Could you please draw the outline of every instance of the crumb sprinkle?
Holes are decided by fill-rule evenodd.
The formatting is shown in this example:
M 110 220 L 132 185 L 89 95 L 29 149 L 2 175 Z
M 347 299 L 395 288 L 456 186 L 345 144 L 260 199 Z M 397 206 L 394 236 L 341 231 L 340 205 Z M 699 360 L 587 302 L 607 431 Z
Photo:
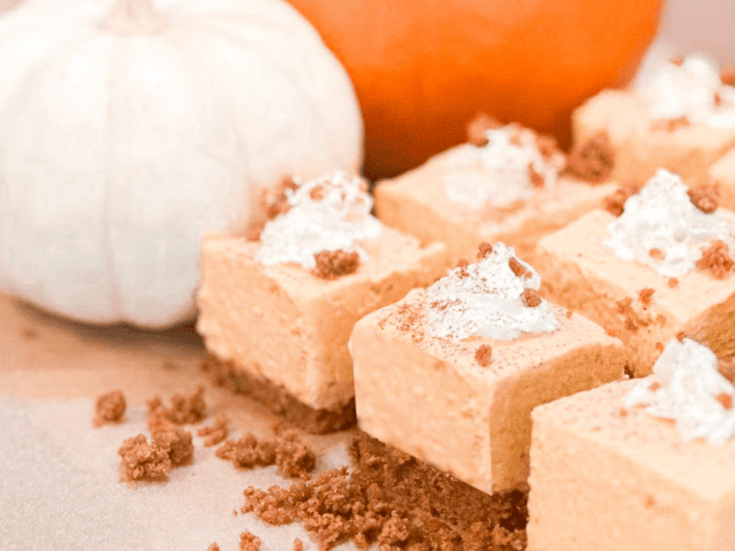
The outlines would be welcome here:
M 491 254 L 493 250 L 492 245 L 486 242 L 482 242 L 479 246 L 477 255 L 478 261 L 487 257 Z
M 215 418 L 211 426 L 203 427 L 197 431 L 197 435 L 201 437 L 205 437 L 204 444 L 205 447 L 209 447 L 217 445 L 224 441 L 228 435 L 230 422 L 227 416 L 220 412 Z
M 516 277 L 530 278 L 532 274 L 529 270 L 522 265 L 516 258 L 511 256 L 508 261 L 510 269 Z
M 729 410 L 733 408 L 733 396 L 727 393 L 723 392 L 715 396 L 717 400 L 725 409 Z
M 488 367 L 492 360 L 492 346 L 485 344 L 483 344 L 476 349 L 475 355 L 475 359 L 478 364 L 482 367 Z
M 718 206 L 719 193 L 716 186 L 712 185 L 704 184 L 688 189 L 688 195 L 693 205 L 701 211 L 707 214 L 710 214 L 717 210 Z
M 148 416 L 163 417 L 175 424 L 179 425 L 200 423 L 206 415 L 206 403 L 204 400 L 204 385 L 199 385 L 195 390 L 187 394 L 177 393 L 170 397 L 171 407 L 166 408 L 158 395 L 148 402 Z
M 166 450 L 153 443 L 149 444 L 145 435 L 140 434 L 134 437 L 124 440 L 118 451 L 121 461 L 120 467 L 123 480 L 148 482 L 153 481 L 163 481 L 168 479 L 168 475 L 172 467 L 169 455 Z
M 672 277 L 670 278 L 669 278 L 667 283 L 670 288 L 674 288 L 678 287 L 679 281 L 677 278 L 673 277 Z
M 539 172 L 534 168 L 532 163 L 528 163 L 527 169 L 528 177 L 532 187 L 539 188 L 543 187 L 545 184 L 545 178 L 543 174 Z
M 335 279 L 340 276 L 347 275 L 355 272 L 359 266 L 360 260 L 359 256 L 357 252 L 347 252 L 343 250 L 329 251 L 325 250 L 315 254 L 314 257 L 316 262 L 316 266 L 314 272 L 317 277 L 328 280 Z
M 729 275 L 735 265 L 735 261 L 731 256 L 728 245 L 721 240 L 714 240 L 710 245 L 702 250 L 702 254 L 700 258 L 696 263 L 696 267 L 701 270 L 707 271 L 716 279 L 724 279 Z
M 684 338 L 686 338 L 687 334 L 683 331 L 679 331 L 675 336 L 676 338 L 679 342 L 683 342 Z
M 260 538 L 248 531 L 245 531 L 240 534 L 240 551 L 260 551 L 261 546 L 261 542 Z
M 112 423 L 120 423 L 124 420 L 127 404 L 124 394 L 119 390 L 115 390 L 102 395 L 96 400 L 96 415 L 93 421 L 93 426 L 98 428 L 105 424 Z
M 731 86 L 735 86 L 735 67 L 730 67 L 723 69 L 720 73 L 720 78 L 721 82 L 725 85 Z
M 488 140 L 485 134 L 488 130 L 500 128 L 503 126 L 500 122 L 484 113 L 479 113 L 467 126 L 467 134 L 468 142 L 474 146 L 481 147 L 487 145 Z
M 633 184 L 625 184 L 603 199 L 603 208 L 618 218 L 624 211 L 624 205 L 628 198 L 638 192 L 641 187 Z
M 655 291 L 651 288 L 644 288 L 638 291 L 638 296 L 639 300 L 644 307 L 648 307 L 651 303 L 653 295 Z
M 658 248 L 651 248 L 648 253 L 651 258 L 658 261 L 662 261 L 665 260 L 665 255 L 664 251 Z
M 607 132 L 604 131 L 596 134 L 578 146 L 574 148 L 568 158 L 566 168 L 566 172 L 592 183 L 599 183 L 607 179 L 612 171 L 615 161 L 615 156 Z
M 540 294 L 536 291 L 532 289 L 525 289 L 522 294 L 523 301 L 525 306 L 533 308 L 539 306 L 542 300 Z

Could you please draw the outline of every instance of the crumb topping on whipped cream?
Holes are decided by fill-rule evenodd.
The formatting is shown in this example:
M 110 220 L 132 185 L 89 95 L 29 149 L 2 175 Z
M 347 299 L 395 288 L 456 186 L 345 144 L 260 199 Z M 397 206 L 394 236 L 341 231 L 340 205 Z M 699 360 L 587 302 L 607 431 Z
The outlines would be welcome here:
M 531 130 L 512 124 L 496 128 L 491 128 L 484 131 L 485 144 L 476 137 L 474 143 L 461 146 L 454 151 L 451 160 L 447 161 L 449 169 L 444 177 L 444 187 L 447 197 L 452 201 L 477 209 L 487 203 L 501 207 L 508 206 L 517 201 L 527 199 L 533 192 L 534 188 L 543 187 L 553 187 L 564 164 L 564 155 L 557 151 L 546 155 L 539 149 L 538 136 Z
M 678 176 L 660 168 L 639 192 L 631 196 L 625 201 L 622 214 L 607 227 L 609 238 L 602 242 L 612 249 L 619 258 L 630 261 L 634 260 L 652 267 L 661 275 L 667 277 L 680 277 L 694 269 L 704 250 L 712 241 L 721 241 L 735 251 L 735 226 L 716 212 L 705 213 L 693 203 L 687 187 Z
M 672 61 L 667 63 L 650 79 L 639 84 L 638 92 L 647 104 L 649 113 L 652 119 L 675 120 L 687 120 L 704 124 L 714 128 L 724 128 L 735 127 L 735 87 L 723 83 L 715 64 L 705 56 L 700 54 L 691 54 L 679 62 Z
M 557 328 L 558 322 L 547 301 L 539 297 L 540 277 L 533 267 L 515 257 L 514 249 L 501 243 L 495 243 L 490 250 L 481 248 L 481 257 L 478 262 L 459 266 L 427 289 L 427 316 L 428 330 L 433 336 L 453 339 L 457 341 L 475 336 L 507 341 L 517 338 L 522 332 L 533 333 L 550 332 Z
M 732 406 L 735 388 L 718 370 L 718 360 L 714 353 L 707 347 L 689 338 L 675 339 L 668 343 L 653 368 L 653 375 L 642 380 L 624 397 L 623 404 L 626 409 L 644 405 L 647 412 L 654 416 L 675 421 L 677 427 L 685 440 L 701 438 L 715 445 L 724 444 L 735 437 L 735 410 Z
M 341 171 L 334 171 L 308 181 L 295 180 L 295 189 L 285 189 L 288 209 L 266 223 L 259 237 L 262 245 L 255 258 L 264 265 L 296 263 L 310 270 L 317 266 L 315 255 L 324 251 L 357 252 L 363 260 L 366 253 L 360 246 L 360 241 L 377 237 L 383 229 L 382 223 L 370 213 L 373 203 L 365 181 L 360 177 Z

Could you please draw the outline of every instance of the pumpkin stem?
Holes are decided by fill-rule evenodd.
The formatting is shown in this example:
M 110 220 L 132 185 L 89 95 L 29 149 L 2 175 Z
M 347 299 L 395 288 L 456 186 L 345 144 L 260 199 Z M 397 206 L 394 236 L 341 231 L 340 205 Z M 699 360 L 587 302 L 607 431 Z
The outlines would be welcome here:
M 164 25 L 164 20 L 161 14 L 155 11 L 153 7 L 154 0 L 116 0 L 111 10 L 101 22 L 101 27 L 108 31 L 123 35 L 146 34 L 153 34 L 161 31 Z

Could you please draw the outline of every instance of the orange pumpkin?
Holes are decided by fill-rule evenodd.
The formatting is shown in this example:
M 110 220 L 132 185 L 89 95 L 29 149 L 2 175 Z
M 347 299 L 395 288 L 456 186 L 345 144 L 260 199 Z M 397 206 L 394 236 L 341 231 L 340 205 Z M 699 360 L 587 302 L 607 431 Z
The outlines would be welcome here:
M 289 0 L 315 27 L 352 76 L 365 118 L 366 143 L 365 172 L 368 177 L 389 177 L 419 164 L 431 155 L 465 139 L 465 124 L 481 110 L 504 122 L 515 121 L 555 135 L 566 145 L 569 135 L 571 110 L 600 89 L 624 84 L 631 78 L 656 29 L 663 0 L 619 0 L 613 3 L 596 0 Z

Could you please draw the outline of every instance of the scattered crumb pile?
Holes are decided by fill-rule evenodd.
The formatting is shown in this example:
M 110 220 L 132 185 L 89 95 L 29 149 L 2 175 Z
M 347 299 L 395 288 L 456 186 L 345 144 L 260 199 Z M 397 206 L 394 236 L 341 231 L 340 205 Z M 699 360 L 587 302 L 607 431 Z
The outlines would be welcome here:
M 229 420 L 226 415 L 220 413 L 215 418 L 211 425 L 203 427 L 197 431 L 197 435 L 201 437 L 205 437 L 204 444 L 205 447 L 209 447 L 217 445 L 224 441 L 227 437 L 229 432 Z
M 273 439 L 259 439 L 250 433 L 244 434 L 236 440 L 227 440 L 216 452 L 217 457 L 231 461 L 236 467 L 248 469 L 253 467 L 275 465 L 283 475 L 294 478 L 308 479 L 316 464 L 316 456 L 312 449 L 300 440 L 295 430 L 283 430 Z
M 276 526 L 298 521 L 315 536 L 322 550 L 328 550 L 349 539 L 362 550 L 377 542 L 382 551 L 511 551 L 519 551 L 525 548 L 525 498 L 519 491 L 508 497 L 494 498 L 455 480 L 442 473 L 390 448 L 392 455 L 373 455 L 374 441 L 362 435 L 352 444 L 351 453 L 356 466 L 350 475 L 346 467 L 327 471 L 308 481 L 296 481 L 288 488 L 274 486 L 265 491 L 252 487 L 246 489 L 242 513 L 255 513 L 261 520 Z M 441 520 L 427 509 L 432 509 L 446 520 Z M 464 504 L 457 502 L 458 495 Z
M 171 408 L 166 408 L 158 396 L 148 402 L 148 411 L 147 422 L 151 437 L 150 444 L 144 434 L 125 440 L 118 451 L 121 458 L 121 480 L 126 481 L 137 481 L 146 482 L 167 480 L 170 469 L 191 463 L 194 453 L 194 448 L 191 432 L 180 427 L 179 425 L 197 423 L 203 420 L 206 412 L 206 404 L 203 397 L 204 387 L 200 386 L 190 394 L 176 394 L 171 397 Z
M 593 183 L 598 183 L 606 180 L 614 168 L 615 158 L 607 133 L 603 131 L 595 135 L 575 148 L 570 154 L 567 160 L 566 171 L 568 173 Z
M 245 531 L 240 534 L 240 551 L 260 551 L 261 542 L 260 538 L 248 531 Z
M 108 423 L 119 423 L 123 422 L 127 405 L 126 400 L 123 394 L 120 390 L 115 390 L 101 396 L 97 399 L 96 406 L 96 416 L 93 421 L 93 427 L 99 427 Z

